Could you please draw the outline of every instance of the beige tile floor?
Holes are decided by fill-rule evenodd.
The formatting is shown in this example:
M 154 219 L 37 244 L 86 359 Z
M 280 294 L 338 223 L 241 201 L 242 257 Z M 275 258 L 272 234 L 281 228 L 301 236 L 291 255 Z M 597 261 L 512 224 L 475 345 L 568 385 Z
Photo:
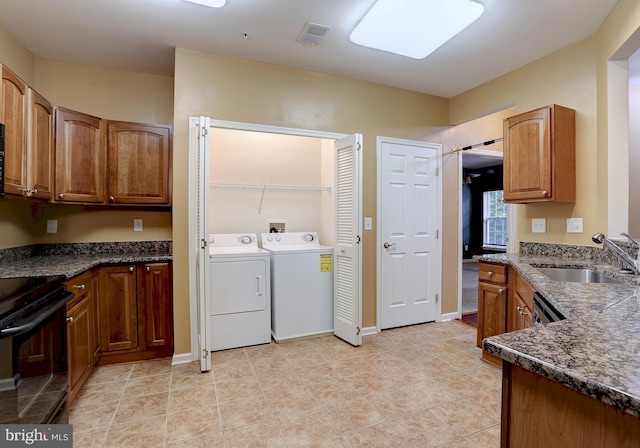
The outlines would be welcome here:
M 499 369 L 480 361 L 480 349 L 475 347 L 476 333 L 475 328 L 453 321 L 420 325 L 391 330 L 365 337 L 361 347 L 353 347 L 334 337 L 327 337 L 244 348 L 213 353 L 213 371 L 202 374 L 196 363 L 171 366 L 169 359 L 117 365 L 96 368 L 70 411 L 70 421 L 74 427 L 74 448 L 97 447 L 227 447 L 351 447 L 499 447 L 501 374 Z

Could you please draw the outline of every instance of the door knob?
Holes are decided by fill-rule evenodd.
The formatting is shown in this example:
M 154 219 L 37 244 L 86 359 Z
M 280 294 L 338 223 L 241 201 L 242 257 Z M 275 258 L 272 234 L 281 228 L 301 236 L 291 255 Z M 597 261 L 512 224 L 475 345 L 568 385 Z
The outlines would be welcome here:
M 396 245 L 396 243 L 393 243 L 385 242 L 383 245 L 384 248 L 387 249 L 391 247 Z

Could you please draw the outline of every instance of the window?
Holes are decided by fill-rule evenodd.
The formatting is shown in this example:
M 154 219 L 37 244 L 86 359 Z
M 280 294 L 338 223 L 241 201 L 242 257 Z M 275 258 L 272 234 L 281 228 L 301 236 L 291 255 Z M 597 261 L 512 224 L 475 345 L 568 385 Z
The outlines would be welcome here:
M 483 238 L 483 248 L 492 249 L 502 249 L 506 248 L 507 238 L 507 221 L 506 206 L 503 201 L 503 190 L 495 190 L 493 191 L 487 191 L 483 193 L 483 221 L 484 225 Z

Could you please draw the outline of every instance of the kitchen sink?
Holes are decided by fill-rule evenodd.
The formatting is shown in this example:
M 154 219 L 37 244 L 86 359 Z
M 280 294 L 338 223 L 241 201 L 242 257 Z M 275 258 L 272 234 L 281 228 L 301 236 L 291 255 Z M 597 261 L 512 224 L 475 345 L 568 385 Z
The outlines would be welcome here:
M 539 267 L 538 270 L 552 280 L 567 282 L 590 283 L 608 283 L 621 284 L 623 282 L 591 269 L 567 268 L 545 268 Z

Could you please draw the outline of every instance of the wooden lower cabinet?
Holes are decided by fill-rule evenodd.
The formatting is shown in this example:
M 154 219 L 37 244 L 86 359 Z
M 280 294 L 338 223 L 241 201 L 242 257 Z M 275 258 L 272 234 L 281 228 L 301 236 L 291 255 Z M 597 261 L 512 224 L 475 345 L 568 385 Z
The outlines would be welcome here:
M 81 388 L 88 378 L 99 356 L 99 345 L 96 338 L 98 329 L 98 322 L 96 318 L 96 294 L 97 276 L 92 270 L 66 281 L 67 290 L 72 292 L 76 295 L 67 305 L 67 353 L 69 384 L 69 403 L 73 402 Z
M 506 332 L 507 301 L 507 295 L 508 291 L 507 284 L 507 266 L 485 263 L 479 263 L 478 304 L 478 318 L 477 341 L 478 347 L 482 347 L 482 343 L 483 339 Z M 501 365 L 501 359 L 482 351 L 482 359 L 497 365 Z
M 640 444 L 640 418 L 529 371 L 509 363 L 504 363 L 503 371 L 502 425 L 501 448 L 544 448 L 567 447 L 594 448 L 637 448 Z
M 99 268 L 99 303 L 101 354 L 99 361 L 100 365 L 170 356 L 173 356 L 173 322 L 171 270 L 171 263 L 149 263 L 145 264 L 118 265 Z

